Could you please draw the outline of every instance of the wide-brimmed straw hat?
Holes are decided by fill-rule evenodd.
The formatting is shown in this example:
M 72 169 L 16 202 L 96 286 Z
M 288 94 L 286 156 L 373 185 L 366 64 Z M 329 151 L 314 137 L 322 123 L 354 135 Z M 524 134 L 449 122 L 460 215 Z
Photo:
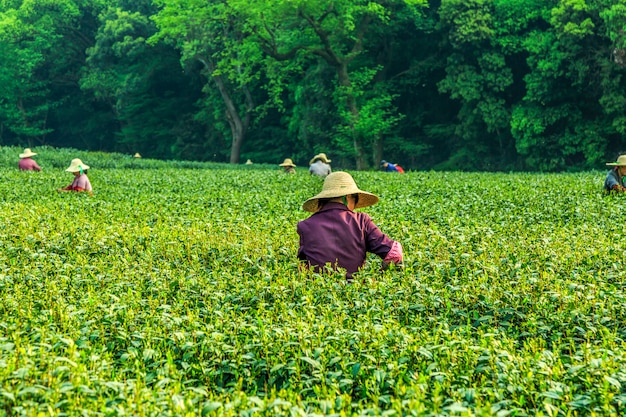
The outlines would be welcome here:
M 321 199 L 330 199 L 344 196 L 352 194 L 358 194 L 358 201 L 355 208 L 361 208 L 370 206 L 375 204 L 379 201 L 379 197 L 371 193 L 359 189 L 356 184 L 352 176 L 346 172 L 338 171 L 330 174 L 325 178 L 322 190 L 320 193 L 304 202 L 302 208 L 306 211 L 313 212 L 317 212 L 319 208 L 318 201 Z
M 616 162 L 611 162 L 605 164 L 608 166 L 626 166 L 626 153 L 625 155 L 621 155 L 618 157 Z
M 331 162 L 331 160 L 327 158 L 326 154 L 324 153 L 320 153 L 316 155 L 310 160 L 309 165 L 313 164 L 317 159 L 318 159 L 327 164 Z
M 83 163 L 79 158 L 76 158 L 71 160 L 70 166 L 64 171 L 71 172 L 77 172 L 87 170 L 89 169 L 89 166 Z
M 248 160 L 244 163 L 247 165 L 250 165 L 254 163 L 250 160 L 252 159 L 247 159 Z
M 37 155 L 37 153 L 32 152 L 30 148 L 25 148 L 23 153 L 19 154 L 19 158 L 23 159 L 24 158 L 31 157 L 35 155 Z
M 290 158 L 287 158 L 283 161 L 284 162 L 278 165 L 284 167 L 288 166 L 292 167 L 296 167 L 296 166 Z
M 139 158 L 143 157 L 139 154 L 141 153 L 136 152 L 138 153 L 135 153 L 133 157 L 135 158 Z

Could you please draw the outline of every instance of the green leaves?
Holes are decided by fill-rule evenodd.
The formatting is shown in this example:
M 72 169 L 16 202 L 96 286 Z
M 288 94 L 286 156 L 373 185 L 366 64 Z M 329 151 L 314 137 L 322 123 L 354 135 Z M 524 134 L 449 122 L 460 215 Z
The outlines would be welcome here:
M 571 36 L 577 38 L 582 38 L 588 35 L 593 35 L 593 31 L 595 26 L 588 14 L 592 9 L 584 0 L 561 0 L 559 5 L 551 10 L 551 17 L 550 22 L 560 36 Z
M 0 119 L 10 132 L 28 143 L 45 143 L 45 136 L 53 131 L 49 125 L 49 120 L 54 112 L 67 98 L 67 93 L 55 94 L 60 85 L 66 87 L 67 83 L 75 82 L 77 78 L 77 62 L 81 63 L 85 45 L 84 40 L 89 37 L 82 31 L 81 23 L 86 23 L 85 8 L 92 7 L 97 10 L 95 3 L 88 6 L 69 0 L 49 0 L 37 2 L 25 1 L 2 9 L 0 13 L 0 54 L 3 64 L 0 74 L 3 87 L 0 104 Z
M 25 415 L 48 411 L 77 415 L 96 408 L 110 414 L 134 413 L 139 403 L 146 414 L 243 415 L 265 414 L 400 414 L 409 407 L 425 415 L 463 413 L 491 415 L 557 413 L 621 413 L 626 374 L 625 336 L 624 251 L 614 243 L 623 235 L 623 226 L 607 213 L 620 212 L 623 196 L 604 196 L 600 191 L 605 172 L 570 174 L 510 174 L 410 172 L 396 176 L 375 172 L 353 172 L 359 187 L 381 196 L 380 203 L 367 209 L 383 232 L 402 242 L 405 253 L 405 268 L 381 271 L 379 258 L 372 256 L 353 284 L 347 286 L 341 274 L 320 275 L 298 268 L 296 223 L 309 215 L 300 209 L 301 203 L 320 189 L 304 169 L 288 179 L 272 166 L 234 167 L 230 165 L 134 160 L 129 156 L 47 148 L 36 149 L 43 172 L 26 173 L 10 167 L 21 149 L 2 146 L 0 176 L 0 347 L 0 405 Z M 53 191 L 70 180 L 63 170 L 68 160 L 77 156 L 90 165 L 94 197 Z
M 465 43 L 471 43 L 483 41 L 490 39 L 494 35 L 493 27 L 494 23 L 491 14 L 491 2 L 483 0 L 462 1 L 458 0 L 447 0 L 442 2 L 439 12 L 442 24 L 446 24 L 450 26 L 450 41 L 456 46 L 460 47 Z

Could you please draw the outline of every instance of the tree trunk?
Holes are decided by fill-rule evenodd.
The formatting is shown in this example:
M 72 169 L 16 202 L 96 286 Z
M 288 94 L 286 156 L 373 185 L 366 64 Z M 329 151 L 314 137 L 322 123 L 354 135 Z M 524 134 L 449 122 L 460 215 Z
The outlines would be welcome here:
M 349 129 L 352 133 L 353 145 L 355 153 L 356 166 L 357 170 L 363 170 L 367 168 L 367 164 L 364 153 L 361 139 L 354 130 L 354 127 L 359 118 L 359 110 L 354 96 L 350 90 L 351 88 L 351 83 L 348 72 L 346 62 L 342 61 L 337 68 L 337 73 L 339 85 L 346 88 L 346 105 L 351 115 L 351 119 L 349 121 Z
M 226 114 L 226 118 L 230 126 L 232 139 L 231 140 L 231 147 L 230 158 L 229 162 L 232 164 L 236 164 L 239 163 L 241 145 L 242 145 L 245 133 L 244 133 L 242 124 L 238 117 L 234 118 L 227 110 Z
M 230 163 L 235 164 L 239 163 L 241 146 L 243 142 L 247 128 L 247 126 L 238 114 L 237 109 L 225 86 L 224 82 L 221 76 L 213 76 L 213 79 L 216 84 L 224 102 L 226 107 L 226 117 L 231 129 L 232 138 L 231 145 Z
M 383 158 L 383 142 L 382 137 L 379 136 L 375 138 L 373 146 L 373 160 L 375 165 L 379 163 Z
M 214 81 L 223 100 L 226 108 L 226 118 L 230 126 L 232 139 L 231 143 L 230 164 L 238 164 L 240 159 L 240 151 L 251 120 L 251 111 L 253 106 L 252 97 L 248 89 L 244 85 L 243 90 L 245 95 L 246 109 L 245 117 L 242 119 L 239 114 L 236 106 L 224 82 L 223 78 L 219 75 L 213 75 L 214 65 L 209 61 L 201 59 L 200 60 L 208 71 L 210 76 Z

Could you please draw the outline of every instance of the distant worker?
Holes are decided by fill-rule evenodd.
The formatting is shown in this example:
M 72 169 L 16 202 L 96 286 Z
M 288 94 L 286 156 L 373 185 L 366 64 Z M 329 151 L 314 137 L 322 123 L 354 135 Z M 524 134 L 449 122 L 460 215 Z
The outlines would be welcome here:
M 84 164 L 79 158 L 72 159 L 70 166 L 64 171 L 74 173 L 74 178 L 73 182 L 69 185 L 63 188 L 57 189 L 57 191 L 61 192 L 70 191 L 83 192 L 87 192 L 92 196 L 92 187 L 89 179 L 87 176 L 87 170 L 89 169 L 89 165 Z
M 327 158 L 325 153 L 319 153 L 313 157 L 309 163 L 310 165 L 309 171 L 310 175 L 315 175 L 324 178 L 332 172 L 330 165 L 331 160 Z
M 139 153 L 135 153 L 133 157 L 136 158 L 142 158 L 142 157 Z
M 23 153 L 19 154 L 20 160 L 18 164 L 19 169 L 25 171 L 41 171 L 41 167 L 31 157 L 37 155 L 37 153 L 32 152 L 30 148 L 25 148 Z
M 251 165 L 254 163 L 250 160 L 252 159 L 247 159 L 247 162 L 246 160 L 245 165 Z
M 614 167 L 608 173 L 605 180 L 604 185 L 604 190 L 608 192 L 612 191 L 619 192 L 625 192 L 626 188 L 624 184 L 624 178 L 626 175 L 626 154 L 621 155 L 617 158 L 617 162 L 610 162 L 605 165 Z
M 380 231 L 368 214 L 354 211 L 353 209 L 367 207 L 375 204 L 380 200 L 377 196 L 359 189 L 351 175 L 346 172 L 335 172 L 326 176 L 321 192 L 303 203 L 302 209 L 315 213 L 297 224 L 297 232 L 300 237 L 298 259 L 306 262 L 306 266 L 320 273 L 326 268 L 332 270 L 345 269 L 348 281 L 352 280 L 352 275 L 365 265 L 367 251 L 376 254 L 383 260 L 383 270 L 391 263 L 401 264 L 403 259 L 402 244 L 391 239 Z
M 389 162 L 385 160 L 381 160 L 380 165 L 379 165 L 382 170 L 386 172 L 393 172 L 404 173 L 404 169 L 397 164 L 394 164 Z
M 296 173 L 295 168 L 296 166 L 290 158 L 286 158 L 279 166 L 283 167 L 284 169 L 283 173 L 288 174 L 294 174 Z

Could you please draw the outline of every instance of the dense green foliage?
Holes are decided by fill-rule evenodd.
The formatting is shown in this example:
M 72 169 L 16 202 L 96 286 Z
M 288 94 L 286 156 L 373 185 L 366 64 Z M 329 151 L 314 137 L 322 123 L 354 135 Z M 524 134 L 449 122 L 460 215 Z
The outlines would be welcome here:
M 513 171 L 547 171 L 591 169 L 625 151 L 626 115 L 626 0 L 318 0 L 209 0 L 6 0 L 0 4 L 0 145 L 32 146 L 41 145 L 142 154 L 155 158 L 238 163 L 249 158 L 256 162 L 277 163 L 287 156 L 302 166 L 317 152 L 324 152 L 341 165 L 363 170 L 374 167 L 383 158 L 413 169 Z
M 532 174 L 413 172 L 402 175 L 354 171 L 358 185 L 381 196 L 380 203 L 367 209 L 382 230 L 405 245 L 405 269 L 380 272 L 380 259 L 372 257 L 353 285 L 345 285 L 341 276 L 323 276 L 298 270 L 296 222 L 308 216 L 299 206 L 320 189 L 321 181 L 301 170 L 294 176 L 283 175 L 274 166 L 241 166 L 137 160 L 121 155 L 47 149 L 41 156 L 42 173 L 20 172 L 14 167 L 17 148 L 0 149 L 0 412 L 10 416 L 97 415 L 212 415 L 245 416 L 355 415 L 490 416 L 624 415 L 626 411 L 626 307 L 623 226 L 618 220 L 624 197 L 601 194 L 602 173 Z M 63 168 L 76 155 L 89 165 L 94 195 L 54 192 L 72 178 Z

